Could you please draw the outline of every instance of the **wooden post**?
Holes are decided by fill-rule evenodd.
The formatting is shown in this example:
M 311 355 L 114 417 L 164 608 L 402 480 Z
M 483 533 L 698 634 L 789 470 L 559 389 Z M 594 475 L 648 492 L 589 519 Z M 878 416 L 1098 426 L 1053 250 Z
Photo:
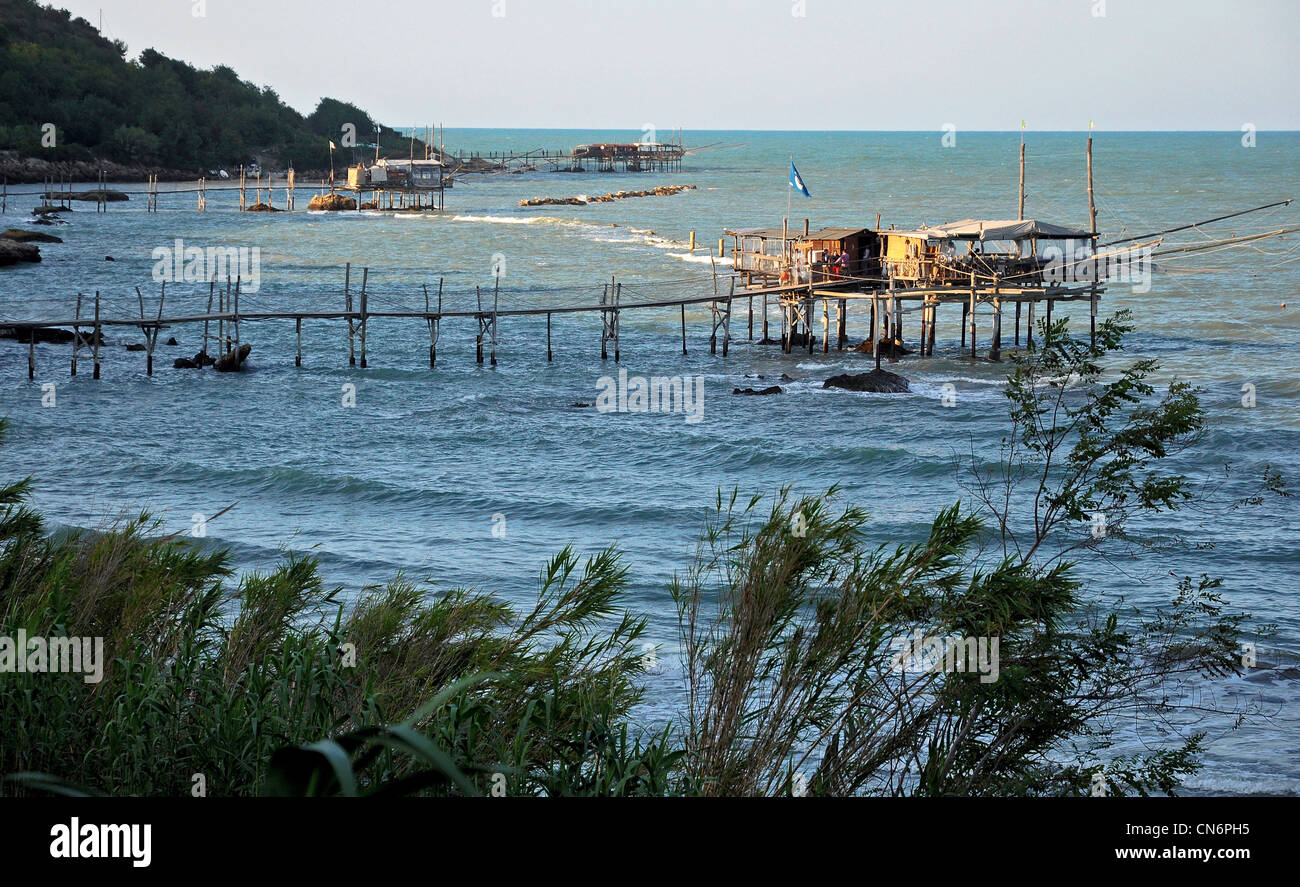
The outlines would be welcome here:
M 753 297 L 751 295 L 748 300 L 748 338 L 751 342 L 753 339 L 754 304 Z
M 226 303 L 226 299 L 229 289 L 229 279 L 227 276 L 226 291 L 218 291 L 217 295 L 218 303 L 218 330 L 216 359 L 220 357 L 225 353 L 225 324 L 224 315 Z
M 931 307 L 930 311 L 931 315 L 930 320 L 928 348 L 928 352 L 930 356 L 934 356 L 935 339 L 936 335 L 937 315 L 938 302 L 935 302 Z
M 1024 216 L 1025 190 L 1025 144 L 1022 138 L 1019 155 L 1019 187 L 1018 220 L 1023 220 Z
M 969 304 L 964 301 L 962 305 L 961 338 L 961 346 L 964 350 L 966 344 L 968 324 Z
M 621 304 L 621 282 L 616 284 L 614 291 L 614 305 L 612 330 L 614 339 L 614 358 L 616 363 L 620 361 L 620 315 L 618 306 Z M 726 347 L 724 342 L 724 354 L 725 356 Z
M 97 380 L 100 379 L 101 374 L 99 354 L 100 348 L 101 331 L 100 316 L 100 300 L 99 293 L 97 290 L 95 296 L 93 347 L 93 379 Z
M 970 275 L 970 281 L 971 285 L 970 296 L 969 324 L 971 357 L 974 358 L 977 356 L 976 334 L 976 313 L 978 301 L 975 276 L 975 272 L 973 270 Z
M 870 329 L 871 343 L 871 353 L 876 359 L 876 368 L 879 369 L 879 358 L 878 309 L 879 295 L 878 291 L 873 288 L 872 294 L 871 313 L 871 325 Z
M 1092 146 L 1093 140 L 1090 135 L 1087 140 L 1086 147 L 1087 189 L 1089 208 L 1090 230 L 1090 234 L 1095 234 L 1097 229 L 1096 224 L 1096 215 L 1093 188 L 1092 161 Z M 1095 236 L 1093 239 L 1095 244 Z
M 360 367 L 363 369 L 367 368 L 366 346 L 368 319 L 367 287 L 368 277 L 368 267 L 363 267 L 363 282 L 360 297 Z
M 232 322 L 234 337 L 234 343 L 233 347 L 237 349 L 241 343 L 239 331 L 239 298 L 242 282 L 242 278 L 237 275 L 235 283 Z
M 823 298 L 822 302 L 823 316 L 823 354 L 829 353 L 829 335 L 830 331 L 829 322 L 829 300 Z
M 354 335 L 353 300 L 350 288 L 350 262 L 345 265 L 345 306 L 347 315 L 348 335 L 348 344 L 349 366 L 355 366 Z
M 811 294 L 813 285 L 809 283 L 809 292 L 805 300 L 806 313 L 805 322 L 805 326 L 808 349 L 810 355 L 814 353 L 814 338 L 812 334 L 813 326 L 815 319 L 815 301 Z
M 210 280 L 210 290 L 207 305 L 207 309 L 204 321 L 204 331 L 202 344 L 198 362 L 200 371 L 204 368 L 204 363 L 203 356 L 207 355 L 207 349 L 209 345 L 210 317 L 212 313 L 212 306 L 215 289 L 215 279 L 213 276 Z
M 995 293 L 993 301 L 993 330 L 989 356 L 991 361 L 1000 361 L 1001 339 L 1001 302 L 995 287 Z
M 79 347 L 81 342 L 79 325 L 74 324 L 74 337 L 71 361 L 70 375 L 74 378 L 77 374 L 77 359 Z M 79 291 L 77 295 L 75 319 L 79 321 L 82 302 L 82 295 Z
M 1027 322 L 1026 327 L 1027 341 L 1027 345 L 1032 347 L 1033 343 L 1034 320 L 1036 301 L 1029 301 L 1027 308 Z
M 483 318 L 481 292 L 480 287 L 476 286 L 476 295 L 478 310 L 476 317 L 477 330 L 476 337 L 476 361 L 479 365 L 483 363 Z
M 34 349 L 35 343 L 35 326 L 29 329 L 29 343 L 28 368 L 29 372 L 28 376 L 30 381 L 34 381 L 35 359 L 35 353 Z
M 546 316 L 547 320 L 547 359 L 549 363 L 553 360 L 551 329 L 551 314 L 549 311 Z
M 681 329 L 682 351 L 683 356 L 687 355 L 686 323 L 685 318 L 685 303 L 683 302 L 680 307 L 681 309 Z
M 440 277 L 438 292 L 438 314 L 435 320 L 432 335 L 432 342 L 430 355 L 432 368 L 436 360 L 436 351 L 437 341 L 440 337 L 440 325 L 442 317 L 443 293 L 444 278 Z
M 1094 285 L 1091 290 L 1090 295 L 1090 335 L 1091 347 L 1095 349 L 1096 345 L 1096 324 L 1098 297 L 1097 294 L 1097 287 Z
M 769 314 L 768 297 L 766 292 L 763 297 L 762 336 L 764 342 L 769 341 L 768 312 Z
M 1015 304 L 1015 346 L 1018 348 L 1020 344 L 1020 334 L 1021 320 L 1022 302 L 1017 300 Z
M 490 362 L 492 366 L 496 366 L 497 362 L 495 354 L 495 349 L 497 341 L 498 306 L 499 290 L 499 274 L 495 280 L 491 335 L 491 347 Z M 618 341 L 616 335 L 615 342 L 615 359 L 618 360 Z
M 295 318 L 296 324 L 297 350 L 295 364 L 296 367 L 302 367 L 302 318 L 299 316 Z
M 838 323 L 837 350 L 842 351 L 846 345 L 847 339 L 846 321 L 848 300 L 844 298 L 840 298 L 838 308 Z
M 732 276 L 731 281 L 729 294 L 726 301 L 726 315 L 724 327 L 723 352 L 724 357 L 728 356 L 730 337 L 730 322 L 732 314 L 735 284 L 735 278 Z

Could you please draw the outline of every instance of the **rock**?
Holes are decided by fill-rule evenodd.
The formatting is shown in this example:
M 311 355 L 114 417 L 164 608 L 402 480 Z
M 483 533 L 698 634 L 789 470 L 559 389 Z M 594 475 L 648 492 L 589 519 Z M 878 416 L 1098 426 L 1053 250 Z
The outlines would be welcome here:
M 908 349 L 899 339 L 891 340 L 882 338 L 879 342 L 879 349 L 882 356 L 889 358 L 894 358 L 914 353 L 913 349 Z M 851 349 L 857 353 L 872 354 L 872 343 L 868 339 Z
M 40 232 L 27 231 L 20 229 L 9 229 L 0 234 L 0 238 L 7 239 L 22 243 L 31 242 L 58 243 L 63 243 L 62 239 L 58 237 Z
M 146 350 L 146 345 L 141 343 L 130 343 L 125 346 L 126 350 L 132 352 L 141 352 Z
M 357 209 L 357 203 L 353 198 L 335 193 L 314 195 L 309 202 L 308 209 L 314 211 L 341 211 Z
M 199 369 L 199 364 L 189 358 L 185 358 L 178 358 L 174 361 L 173 368 L 178 369 Z
M 35 263 L 41 261 L 41 257 L 39 247 L 32 243 L 24 243 L 9 239 L 0 238 L 0 267 L 25 262 Z
M 246 212 L 262 212 L 273 213 L 280 212 L 282 211 L 268 204 L 259 202 L 247 207 Z
M 241 370 L 243 365 L 251 351 L 251 345 L 246 343 L 226 353 L 215 361 L 214 368 L 219 372 L 237 372 Z
M 74 332 L 69 329 L 40 327 L 36 328 L 21 329 L 11 326 L 0 326 L 0 338 L 7 339 L 14 339 L 24 342 L 28 342 L 34 334 L 36 343 L 53 344 L 68 344 L 73 342 Z M 84 330 L 80 333 L 81 345 L 86 346 L 92 345 L 95 337 L 93 330 Z M 100 345 L 107 344 L 100 334 Z
M 783 389 L 778 386 L 771 386 L 760 390 L 749 388 L 742 389 L 738 388 L 733 388 L 733 395 L 753 395 L 758 396 L 779 394 L 783 393 Z
M 177 346 L 180 344 L 175 337 L 171 337 L 173 338 L 169 338 L 165 344 L 168 346 Z
M 900 393 L 909 391 L 909 385 L 906 379 L 896 374 L 880 369 L 874 369 L 868 373 L 854 374 L 843 374 L 831 377 L 824 383 L 823 388 L 838 388 L 859 392 L 882 393 Z
M 201 350 L 192 358 L 192 362 L 196 364 L 199 367 L 215 365 L 215 360 L 209 356 L 205 350 Z
M 570 405 L 574 408 L 584 408 L 592 406 L 590 403 L 582 402 L 576 402 Z
M 131 200 L 125 192 L 108 189 L 95 189 L 83 191 L 45 192 L 43 196 L 47 199 L 59 200 L 66 199 L 79 201 L 100 202 L 123 202 Z
M 72 212 L 71 207 L 57 206 L 41 206 L 33 209 L 31 212 L 33 216 L 51 214 Z
M 695 185 L 673 185 L 669 186 L 660 186 L 649 190 L 629 191 L 620 191 L 597 196 L 590 196 L 582 195 L 574 197 L 558 198 L 543 197 L 521 200 L 518 205 L 524 207 L 551 205 L 585 205 L 593 203 L 603 203 L 617 200 L 640 197 L 673 195 L 681 192 L 696 189 Z

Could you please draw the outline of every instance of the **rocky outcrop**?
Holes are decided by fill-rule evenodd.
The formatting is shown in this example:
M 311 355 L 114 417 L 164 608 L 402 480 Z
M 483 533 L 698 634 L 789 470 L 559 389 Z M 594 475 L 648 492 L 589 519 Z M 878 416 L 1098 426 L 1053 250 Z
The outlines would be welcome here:
M 268 204 L 259 202 L 247 207 L 246 212 L 258 212 L 273 213 L 279 212 L 283 211 Z
M 344 211 L 357 209 L 357 203 L 353 198 L 335 193 L 313 195 L 307 209 L 314 211 Z
M 11 326 L 0 326 L 0 339 L 15 339 L 26 343 L 34 335 L 36 343 L 51 344 L 68 344 L 73 342 L 74 332 L 70 329 L 40 327 L 36 328 L 18 328 Z M 95 334 L 93 330 L 88 330 L 83 328 L 80 333 L 81 347 L 87 347 L 94 344 Z M 100 333 L 99 344 L 103 345 L 108 344 Z
M 125 165 L 106 160 L 66 161 L 55 161 L 36 156 L 21 156 L 15 151 L 0 151 L 0 176 L 7 178 L 10 183 L 43 183 L 50 181 L 97 182 L 102 172 L 105 181 L 116 182 L 144 182 L 151 175 L 157 174 L 160 181 L 192 181 L 202 174 L 198 171 L 172 169 L 133 165 Z
M 779 386 L 774 385 L 763 389 L 746 388 L 742 389 L 737 387 L 733 389 L 733 395 L 743 395 L 758 396 L 779 394 L 783 393 L 783 389 Z
M 855 374 L 844 374 L 833 376 L 824 383 L 823 388 L 838 388 L 858 392 L 881 393 L 901 393 L 909 391 L 909 385 L 906 379 L 896 374 L 880 369 L 875 369 L 867 373 Z
M 214 368 L 219 372 L 239 372 L 251 352 L 251 345 L 246 343 L 226 353 L 215 361 Z
M 59 243 L 63 242 L 61 238 L 41 232 L 28 231 L 20 229 L 9 229 L 0 234 L 0 239 L 7 239 L 22 243 L 30 242 Z
M 109 189 L 95 189 L 83 191 L 62 191 L 58 192 L 48 191 L 43 194 L 44 199 L 61 201 L 66 200 L 89 202 L 121 202 L 130 201 L 130 196 L 123 192 Z
M 582 195 L 573 197 L 559 198 L 546 197 L 521 200 L 518 206 L 523 207 L 554 205 L 585 205 L 639 197 L 672 195 L 697 188 L 693 185 L 673 185 L 669 186 L 659 186 L 648 190 L 630 191 L 620 191 L 597 196 L 590 196 Z
M 914 349 L 909 349 L 898 339 L 893 340 L 881 338 L 878 344 L 880 355 L 887 358 L 894 358 L 914 353 Z M 854 347 L 852 350 L 858 353 L 873 354 L 871 341 L 867 340 Z
M 33 263 L 41 261 L 40 248 L 33 243 L 26 243 L 8 239 L 0 238 L 0 267 L 26 262 Z
M 173 368 L 178 369 L 200 369 L 205 366 L 215 365 L 215 361 L 204 351 L 200 351 L 192 358 L 178 358 L 174 361 Z

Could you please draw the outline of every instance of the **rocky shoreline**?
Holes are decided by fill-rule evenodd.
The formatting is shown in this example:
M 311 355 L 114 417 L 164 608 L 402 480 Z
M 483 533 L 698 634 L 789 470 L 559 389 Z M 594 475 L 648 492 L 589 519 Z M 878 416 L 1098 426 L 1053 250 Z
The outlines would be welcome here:
M 162 166 L 128 165 L 106 160 L 66 161 L 48 160 L 38 156 L 20 156 L 14 151 L 0 151 L 0 178 L 6 179 L 9 184 L 43 184 L 49 179 L 73 182 L 97 182 L 102 171 L 105 182 L 143 182 L 155 174 L 160 182 L 193 182 L 208 175 L 207 170 L 180 169 Z M 303 182 L 321 178 L 322 172 L 318 170 L 297 170 L 297 178 Z M 237 174 L 232 171 L 232 180 L 237 180 Z

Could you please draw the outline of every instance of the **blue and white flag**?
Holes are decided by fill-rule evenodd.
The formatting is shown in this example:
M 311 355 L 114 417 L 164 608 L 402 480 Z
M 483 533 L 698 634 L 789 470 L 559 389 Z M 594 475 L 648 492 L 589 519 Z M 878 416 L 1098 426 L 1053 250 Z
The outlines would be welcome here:
M 789 185 L 804 196 L 810 198 L 811 194 L 794 164 L 791 160 L 790 166 Z

